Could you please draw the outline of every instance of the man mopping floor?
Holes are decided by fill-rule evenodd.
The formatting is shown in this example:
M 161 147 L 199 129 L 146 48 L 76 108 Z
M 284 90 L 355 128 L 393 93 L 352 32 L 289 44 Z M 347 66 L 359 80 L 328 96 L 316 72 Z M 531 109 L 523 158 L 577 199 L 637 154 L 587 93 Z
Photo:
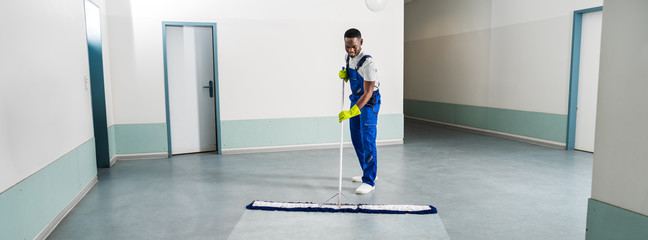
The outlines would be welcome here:
M 377 169 L 377 150 L 376 146 L 377 118 L 381 103 L 381 99 L 379 91 L 379 83 L 377 77 L 377 69 L 373 58 L 362 50 L 363 39 L 359 30 L 352 28 L 345 32 L 344 37 L 346 56 L 346 67 L 339 72 L 339 77 L 345 81 L 349 81 L 352 93 L 349 97 L 351 101 L 351 110 L 339 112 L 339 122 L 349 119 L 350 131 L 352 142 L 364 175 L 351 178 L 355 182 L 363 182 L 356 190 L 356 194 L 366 194 L 372 192 L 375 188 L 375 184 Z
M 356 190 L 356 194 L 366 194 L 372 192 L 375 188 L 375 183 L 377 166 L 376 131 L 377 117 L 381 102 L 380 95 L 378 90 L 377 71 L 373 59 L 362 51 L 361 47 L 363 42 L 360 31 L 352 28 L 345 32 L 344 37 L 346 55 L 346 67 L 339 72 L 339 77 L 345 81 L 350 82 L 352 93 L 349 97 L 351 101 L 351 108 L 347 111 L 342 110 L 339 114 L 340 130 L 340 156 L 338 193 L 332 197 L 338 197 L 338 204 L 323 203 L 301 202 L 294 202 L 254 201 L 245 207 L 254 210 L 279 211 L 333 212 L 356 213 L 402 214 L 437 214 L 437 209 L 431 205 L 392 205 L 370 204 L 341 204 L 342 190 L 343 132 L 343 121 L 349 119 L 352 142 L 359 160 L 363 172 L 362 176 L 353 177 L 353 182 L 363 182 Z M 343 93 L 345 83 L 341 82 Z M 342 95 L 342 109 L 345 99 Z

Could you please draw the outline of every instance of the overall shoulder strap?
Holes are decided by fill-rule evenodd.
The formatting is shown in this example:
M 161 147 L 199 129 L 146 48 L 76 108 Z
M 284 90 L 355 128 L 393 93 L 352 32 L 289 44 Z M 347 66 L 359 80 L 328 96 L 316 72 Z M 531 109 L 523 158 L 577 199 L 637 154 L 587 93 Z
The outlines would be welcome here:
M 370 59 L 371 57 L 370 55 L 364 55 L 358 63 L 356 69 L 359 69 L 369 57 Z
M 346 69 L 350 68 L 349 67 L 349 60 L 350 58 L 348 54 L 346 57 Z

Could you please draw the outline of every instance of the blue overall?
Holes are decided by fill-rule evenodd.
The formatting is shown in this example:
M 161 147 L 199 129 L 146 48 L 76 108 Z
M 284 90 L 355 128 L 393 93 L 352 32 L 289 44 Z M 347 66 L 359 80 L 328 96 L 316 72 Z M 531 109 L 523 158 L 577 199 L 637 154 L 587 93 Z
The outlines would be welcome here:
M 374 186 L 374 181 L 376 177 L 377 169 L 376 127 L 377 121 L 377 116 L 380 108 L 381 100 L 379 91 L 374 91 L 371 98 L 361 110 L 361 115 L 353 117 L 349 120 L 351 137 L 360 165 L 363 171 L 362 182 Z M 351 87 L 352 93 L 349 97 L 351 101 L 351 106 L 355 105 L 360 98 L 364 93 L 364 79 L 357 71 L 367 59 L 372 56 L 366 55 L 358 62 L 356 69 L 349 68 L 349 57 L 346 58 L 346 64 L 347 74 Z

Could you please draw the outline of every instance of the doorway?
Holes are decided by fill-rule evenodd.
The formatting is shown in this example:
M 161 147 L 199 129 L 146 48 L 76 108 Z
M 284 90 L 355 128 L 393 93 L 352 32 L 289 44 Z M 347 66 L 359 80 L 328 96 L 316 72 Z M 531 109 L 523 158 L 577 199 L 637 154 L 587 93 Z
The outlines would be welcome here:
M 574 19 L 572 51 L 572 60 L 570 86 L 570 94 L 568 120 L 569 118 L 568 129 L 567 149 L 574 149 L 589 152 L 594 152 L 598 83 L 601 39 L 602 19 L 602 7 L 598 7 L 574 12 Z
M 216 25 L 211 23 L 171 23 L 166 22 L 163 24 L 164 46 L 165 80 L 167 119 L 168 155 L 204 152 L 221 152 L 220 141 L 220 119 L 219 114 L 216 42 Z
M 90 1 L 86 0 L 84 2 L 85 14 L 86 32 L 89 63 L 90 83 L 92 111 L 94 138 L 95 138 L 96 160 L 97 167 L 102 168 L 106 168 L 110 167 L 109 144 L 106 108 L 103 64 L 101 24 L 100 11 L 99 7 Z

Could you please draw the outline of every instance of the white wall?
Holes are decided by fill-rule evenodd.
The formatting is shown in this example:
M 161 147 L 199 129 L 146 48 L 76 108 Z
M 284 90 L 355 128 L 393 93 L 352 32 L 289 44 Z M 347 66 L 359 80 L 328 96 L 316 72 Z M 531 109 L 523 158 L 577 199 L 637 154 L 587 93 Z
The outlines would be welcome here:
M 470 32 L 487 29 L 491 27 L 490 19 L 491 17 L 491 0 L 485 0 L 440 1 L 420 0 L 405 5 L 405 9 L 406 13 L 404 17 L 406 25 L 404 38 L 406 42 L 448 35 Z
M 0 193 L 36 172 L 93 137 L 91 114 L 90 92 L 86 87 L 84 77 L 89 76 L 84 19 L 84 11 L 82 1 L 75 0 L 53 1 L 38 0 L 34 1 L 0 1 L 0 28 L 3 32 L 0 36 L 0 67 Z
M 404 97 L 408 99 L 460 104 L 483 106 L 488 104 L 488 94 L 490 38 L 490 1 L 477 0 L 463 1 L 424 1 L 420 0 L 405 5 L 405 76 L 405 91 Z
M 261 0 L 239 1 L 208 1 L 204 0 L 184 1 L 141 1 L 115 0 L 107 2 L 108 6 L 114 114 L 115 122 L 119 124 L 138 123 L 158 123 L 165 122 L 162 21 L 200 22 L 217 22 L 218 60 L 218 70 L 221 120 L 231 120 L 335 116 L 339 111 L 339 83 L 337 72 L 344 64 L 343 33 L 347 28 L 356 27 L 362 31 L 365 42 L 364 48 L 374 56 L 380 69 L 381 93 L 385 100 L 380 112 L 385 114 L 402 113 L 403 19 L 403 1 L 390 1 L 382 12 L 371 12 L 365 5 L 365 0 L 306 1 L 293 0 L 265 1 Z
M 527 0 L 455 1 L 416 1 L 405 5 L 405 80 L 405 91 L 404 98 L 408 99 L 557 114 L 567 114 L 572 20 L 573 11 L 602 5 L 602 0 L 549 1 Z
M 648 110 L 645 105 L 648 100 L 646 92 L 648 86 L 648 31 L 646 27 L 648 2 L 641 0 L 629 0 L 625 1 L 606 1 L 603 12 L 603 22 L 597 117 L 596 136 L 592 186 L 592 198 L 616 206 L 648 216 L 648 157 L 645 149 L 648 144 Z
M 553 18 L 559 18 L 572 14 L 574 10 L 578 10 L 601 6 L 603 5 L 603 0 L 571 0 L 567 1 L 561 0 L 492 0 L 492 26 L 495 27 L 532 22 L 540 21 Z
M 566 1 L 556 0 L 545 1 L 531 0 L 516 1 L 512 0 L 493 0 L 490 57 L 489 107 L 558 114 L 568 114 L 569 78 L 571 55 L 571 42 L 574 11 L 603 5 L 603 1 L 583 0 Z

